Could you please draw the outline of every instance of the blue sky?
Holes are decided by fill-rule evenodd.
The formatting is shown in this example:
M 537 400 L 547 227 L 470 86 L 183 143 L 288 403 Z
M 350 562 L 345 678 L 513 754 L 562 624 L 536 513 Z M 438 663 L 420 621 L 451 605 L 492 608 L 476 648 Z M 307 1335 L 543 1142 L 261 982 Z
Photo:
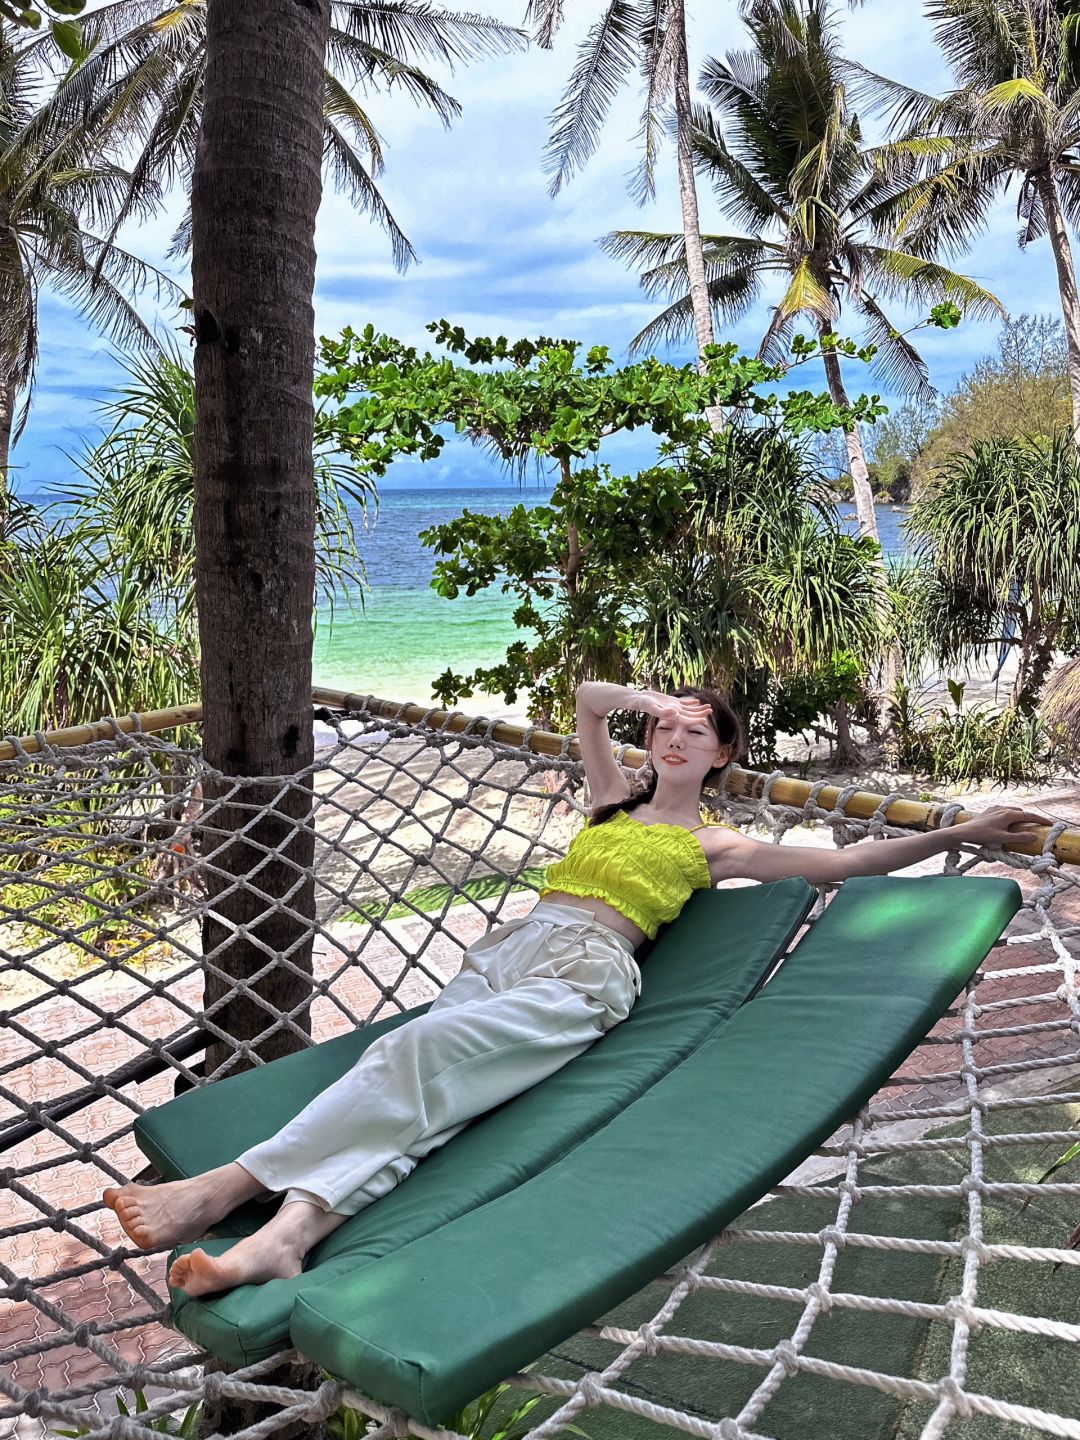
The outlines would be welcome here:
M 420 257 L 403 275 L 394 270 L 384 232 L 327 190 L 317 226 L 316 326 L 323 335 L 370 322 L 414 344 L 426 344 L 425 322 L 445 316 L 474 334 L 558 334 L 607 345 L 622 358 L 630 339 L 658 308 L 640 294 L 636 274 L 604 256 L 596 241 L 613 228 L 678 229 L 680 219 L 673 153 L 661 157 L 657 200 L 641 208 L 627 194 L 627 179 L 635 164 L 640 94 L 632 81 L 615 106 L 597 154 L 553 201 L 541 166 L 549 116 L 572 68 L 577 44 L 600 9 L 599 0 L 575 0 L 553 51 L 532 50 L 438 75 L 464 112 L 449 130 L 401 96 L 371 95 L 367 104 L 385 142 L 387 164 L 380 188 Z M 121 375 L 108 344 L 84 325 L 66 302 L 45 292 L 41 300 L 41 364 L 31 419 L 12 458 L 16 488 L 28 493 L 72 475 L 70 456 L 101 431 L 98 406 Z M 926 90 L 948 89 L 949 72 L 918 9 L 872 0 L 854 12 L 839 11 L 848 56 Z M 1011 313 L 1060 312 L 1051 253 L 1043 240 L 1024 254 L 1017 249 L 1014 201 L 1007 195 L 994 211 L 988 230 L 957 266 L 995 292 Z M 995 342 L 997 326 L 967 322 L 956 332 L 930 331 L 919 339 L 936 387 L 947 391 Z M 432 465 L 399 470 L 380 483 L 383 491 L 402 484 L 502 484 L 502 473 L 465 441 L 457 441 Z M 693 74 L 706 56 L 744 47 L 744 33 L 732 0 L 691 0 L 688 20 Z M 127 247 L 163 267 L 168 238 L 182 207 L 174 195 L 164 215 L 124 235 Z M 778 286 L 726 336 L 753 353 L 779 291 Z M 462 5 L 519 25 L 525 0 L 476 0 Z M 702 229 L 722 228 L 712 192 L 701 187 Z M 166 334 L 178 321 L 145 298 L 141 309 Z M 884 388 L 856 368 L 848 379 L 851 391 Z M 636 456 L 633 445 L 622 445 L 606 459 L 629 465 Z M 915 323 L 921 316 L 893 312 L 898 323 Z M 171 270 L 187 289 L 185 272 L 173 265 Z

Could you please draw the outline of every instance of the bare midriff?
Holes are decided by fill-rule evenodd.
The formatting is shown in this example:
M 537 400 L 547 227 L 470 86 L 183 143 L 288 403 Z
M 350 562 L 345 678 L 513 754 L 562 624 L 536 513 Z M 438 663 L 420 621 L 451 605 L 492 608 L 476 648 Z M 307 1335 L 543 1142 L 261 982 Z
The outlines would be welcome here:
M 587 911 L 599 922 L 630 940 L 635 949 L 644 943 L 646 937 L 643 931 L 619 911 L 601 899 L 594 897 L 584 897 L 574 894 L 553 890 L 544 895 L 544 902 L 567 904 Z

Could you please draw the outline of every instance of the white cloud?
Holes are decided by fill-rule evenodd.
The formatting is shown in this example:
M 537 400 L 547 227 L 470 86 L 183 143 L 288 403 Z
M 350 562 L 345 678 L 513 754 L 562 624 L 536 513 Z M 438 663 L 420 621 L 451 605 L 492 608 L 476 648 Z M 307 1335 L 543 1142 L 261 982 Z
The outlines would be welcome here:
M 417 345 L 429 342 L 424 323 L 444 315 L 478 334 L 558 333 L 609 345 L 617 355 L 657 308 L 641 294 L 636 276 L 602 254 L 595 242 L 611 228 L 677 229 L 680 222 L 673 155 L 666 150 L 658 170 L 658 201 L 641 209 L 627 194 L 627 177 L 636 164 L 640 96 L 635 79 L 618 96 L 597 153 L 552 201 L 541 161 L 552 112 L 574 64 L 577 46 L 599 11 L 599 0 L 577 0 L 551 53 L 536 49 L 476 63 L 439 77 L 464 110 L 448 131 L 430 111 L 417 108 L 404 95 L 370 95 L 366 103 L 387 147 L 381 192 L 418 251 L 421 262 L 400 276 L 393 268 L 386 234 L 328 190 L 317 226 L 316 326 L 320 334 L 370 322 Z M 94 402 L 120 375 L 107 343 L 92 335 L 62 302 L 44 299 L 39 398 L 16 456 L 30 485 L 62 463 L 53 446 L 71 449 L 79 431 L 97 432 Z M 929 25 L 913 6 L 877 4 L 837 12 L 849 56 L 918 87 L 939 91 L 949 85 L 948 72 Z M 1011 312 L 1059 312 L 1053 264 L 1045 240 L 1023 255 L 1016 248 L 1014 202 L 1007 197 L 993 211 L 988 229 L 957 266 L 996 292 Z M 945 389 L 995 343 L 995 323 L 970 324 L 948 334 L 932 330 L 918 337 L 936 383 Z M 697 0 L 689 14 L 693 64 L 746 44 L 734 0 Z M 167 212 L 123 236 L 127 246 L 170 271 L 187 289 L 185 266 L 163 260 L 169 239 L 184 209 L 182 197 L 170 196 Z M 775 281 L 731 336 L 746 349 L 754 349 L 781 288 Z M 525 0 L 487 0 L 486 12 L 508 23 L 520 24 Z M 702 226 L 718 229 L 720 215 L 713 195 L 702 188 Z M 143 311 L 165 328 L 178 320 L 146 300 Z M 892 311 L 901 325 L 921 318 L 901 305 Z M 870 378 L 856 373 L 852 389 L 874 388 Z

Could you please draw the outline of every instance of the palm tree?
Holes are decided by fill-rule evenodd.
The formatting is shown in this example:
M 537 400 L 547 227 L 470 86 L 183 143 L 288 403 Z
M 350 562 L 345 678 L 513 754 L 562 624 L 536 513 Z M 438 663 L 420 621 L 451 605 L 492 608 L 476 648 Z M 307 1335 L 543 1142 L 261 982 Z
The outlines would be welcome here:
M 984 227 L 989 206 L 1016 179 L 1020 248 L 1046 234 L 1055 262 L 1067 341 L 1074 430 L 1080 439 L 1080 298 L 1067 226 L 1080 223 L 1080 57 L 1077 53 L 1077 17 L 1074 5 L 1053 0 L 928 0 L 927 11 L 958 86 L 940 99 L 867 72 L 862 72 L 893 109 L 893 124 L 910 153 L 928 163 L 929 173 L 910 189 L 898 214 L 908 248 L 924 256 L 966 246 Z
M 152 183 L 190 187 L 203 104 L 206 70 L 207 0 L 110 0 L 82 21 L 86 57 L 66 73 L 41 119 L 60 131 L 90 130 L 133 152 L 128 189 L 113 213 L 111 240 Z M 435 8 L 426 0 L 332 0 L 330 29 L 323 78 L 323 155 L 334 185 L 389 233 L 395 264 L 404 268 L 416 255 L 375 182 L 384 166 L 383 144 L 372 118 L 351 90 L 396 92 L 431 107 L 447 126 L 460 113 L 461 105 L 419 66 L 427 58 L 452 65 L 518 48 L 526 43 L 525 33 L 488 18 Z M 191 243 L 190 217 L 186 216 L 173 237 L 170 256 L 186 255 Z M 39 42 L 43 61 L 51 54 L 49 39 Z
M 149 346 L 155 341 L 129 298 L 148 285 L 181 300 L 181 292 L 164 274 L 107 240 L 101 232 L 109 212 L 129 189 L 129 176 L 121 167 L 87 156 L 85 141 L 50 142 L 39 122 L 40 112 L 35 109 L 34 66 L 29 47 L 16 46 L 6 27 L 0 26 L 0 542 L 7 522 L 10 449 L 25 422 L 30 393 L 25 394 L 21 417 L 16 417 L 18 396 L 32 388 L 39 346 L 39 294 L 44 285 L 71 299 L 83 316 L 119 344 Z
M 950 299 L 977 316 L 1002 310 L 996 298 L 976 283 L 916 251 L 890 246 L 881 230 L 913 176 L 915 163 L 905 152 L 867 146 L 844 84 L 844 65 L 827 0 L 750 0 L 743 12 L 753 47 L 705 62 L 700 85 L 714 105 L 695 112 L 695 149 L 699 168 L 712 179 L 723 212 L 749 232 L 702 236 L 711 302 L 728 323 L 742 318 L 758 298 L 765 280 L 775 275 L 786 281 L 786 291 L 774 307 L 758 353 L 766 359 L 783 360 L 798 317 L 806 316 L 819 335 L 830 394 L 838 405 L 848 405 L 839 352 L 832 342 L 845 303 L 861 315 L 869 341 L 879 347 L 878 371 L 886 382 L 918 395 L 930 391 L 926 365 L 910 341 L 898 334 L 881 301 L 896 297 L 925 306 Z M 648 294 L 672 296 L 672 303 L 634 339 L 634 349 L 685 336 L 692 318 L 683 236 L 624 230 L 602 241 L 607 252 L 646 268 L 642 282 Z M 854 425 L 845 436 L 862 535 L 878 536 L 862 437 Z
M 283 776 L 305 769 L 314 757 L 311 715 L 312 599 L 315 587 L 313 426 L 315 219 L 321 198 L 328 7 L 267 0 L 255 10 L 243 0 L 209 0 L 206 10 L 202 120 L 192 184 L 192 283 L 195 350 L 195 575 L 201 655 L 204 755 L 222 776 Z M 217 811 L 203 837 L 207 885 L 216 910 L 204 925 L 203 952 L 215 958 L 206 971 L 204 1005 L 213 1022 L 229 1037 L 252 1040 L 263 1061 L 296 1049 L 310 1026 L 314 832 L 301 822 L 311 814 L 311 773 L 288 787 L 208 778 L 205 794 Z M 226 1062 L 250 1068 L 228 1040 L 216 1040 L 207 1049 L 206 1075 Z M 268 1005 L 292 1022 L 268 1036 Z M 238 977 L 250 978 L 255 995 L 235 994 Z M 258 886 L 241 883 L 258 869 Z
M 551 194 L 556 194 L 575 169 L 581 168 L 594 151 L 612 99 L 635 68 L 641 70 L 646 94 L 641 133 L 645 151 L 634 188 L 642 201 L 655 195 L 655 168 L 664 106 L 673 100 L 681 210 L 693 327 L 700 357 L 715 338 L 702 248 L 693 155 L 692 110 L 684 0 L 609 0 L 602 15 L 590 31 L 561 102 L 552 117 L 553 129 L 547 149 L 547 167 L 551 175 Z M 562 18 L 563 0 L 529 0 L 526 20 L 534 22 L 537 42 L 549 48 Z M 710 415 L 715 427 L 719 416 Z

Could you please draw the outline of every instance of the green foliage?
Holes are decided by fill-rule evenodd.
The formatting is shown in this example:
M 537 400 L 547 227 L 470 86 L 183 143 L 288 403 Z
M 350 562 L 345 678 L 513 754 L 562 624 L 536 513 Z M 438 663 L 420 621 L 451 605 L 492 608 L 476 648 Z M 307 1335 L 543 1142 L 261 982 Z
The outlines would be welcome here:
M 533 719 L 558 726 L 572 723 L 574 689 L 584 677 L 665 685 L 712 682 L 739 688 L 739 676 L 764 664 L 789 675 L 826 662 L 838 650 L 865 657 L 874 650 L 875 545 L 840 531 L 829 495 L 794 437 L 844 427 L 882 412 L 876 396 L 838 407 L 828 396 L 793 390 L 781 398 L 765 390 L 786 373 L 783 367 L 739 356 L 733 344 L 707 348 L 704 372 L 651 359 L 615 368 L 606 349 L 564 340 L 471 339 L 444 320 L 428 328 L 468 365 L 423 353 L 369 329 L 324 342 L 319 392 L 340 406 L 323 414 L 321 433 L 366 473 L 381 475 L 399 454 L 434 460 L 450 424 L 519 469 L 531 460 L 556 462 L 559 475 L 550 503 L 496 517 L 469 512 L 420 536 L 437 554 L 433 587 L 449 599 L 497 584 L 518 599 L 514 622 L 529 636 L 511 643 L 502 662 L 462 676 L 449 669 L 434 682 L 435 693 L 448 706 L 482 688 L 513 702 L 526 690 Z M 658 437 L 659 461 L 634 475 L 617 475 L 596 455 L 604 440 L 618 432 L 645 426 Z M 825 344 L 859 356 L 853 343 L 828 334 L 819 341 L 795 339 L 800 358 L 810 358 Z M 704 415 L 715 404 L 725 408 L 730 426 L 716 435 Z
M 527 1418 L 544 1397 L 539 1394 L 531 1395 L 506 1414 L 509 1401 L 505 1399 L 514 1388 L 506 1384 L 498 1384 L 456 1413 L 442 1420 L 441 1428 L 470 1440 L 526 1440 L 530 1428 Z M 343 1406 L 326 1422 L 335 1440 L 360 1440 L 375 1424 L 361 1413 Z M 567 1432 L 589 1440 L 588 1433 L 569 1423 L 565 1428 Z M 327 1371 L 323 1371 L 324 1379 L 335 1378 Z M 417 1440 L 414 1436 L 408 1435 L 404 1440 Z
M 19 734 L 173 704 L 198 690 L 198 646 L 194 582 L 194 379 L 180 355 L 159 355 L 128 363 L 129 381 L 103 409 L 112 426 L 104 439 L 80 458 L 83 479 L 61 492 L 75 508 L 64 520 L 22 503 L 13 506 L 10 526 L 0 545 L 0 729 Z M 316 582 L 331 607 L 340 586 L 362 585 L 363 571 L 346 502 L 366 505 L 374 498 L 374 486 L 322 448 L 316 454 Z
M 1053 746 L 1032 708 L 1012 708 L 997 712 L 987 705 L 964 708 L 964 683 L 948 681 L 952 706 L 943 706 L 927 720 L 907 684 L 898 685 L 893 708 L 893 721 L 901 766 L 952 783 L 992 780 L 1004 785 L 1022 781 L 1044 782 L 1052 772 Z
M 898 461 L 908 466 L 915 491 L 930 482 L 935 471 L 955 454 L 970 451 L 976 442 L 1033 438 L 1045 441 L 1071 424 L 1071 401 L 1067 370 L 1067 349 L 1061 321 L 1045 315 L 1022 314 L 1004 322 L 998 340 L 997 352 L 979 361 L 951 392 L 929 407 L 920 405 L 908 415 L 908 407 L 885 420 L 875 428 L 875 457 L 881 465 L 895 449 Z
M 1018 674 L 1013 693 L 1014 702 L 1037 699 L 1057 650 L 1080 650 L 1080 461 L 1070 432 L 1046 441 L 1001 440 L 982 442 L 944 463 L 913 504 L 905 526 L 915 542 L 915 567 L 922 577 L 909 587 L 931 652 L 946 666 L 998 645 L 1011 645 L 1019 650 Z
M 192 1404 L 179 1422 L 168 1414 L 140 1422 L 144 1428 L 160 1433 L 182 1437 L 182 1440 L 193 1440 L 197 1436 L 202 1404 Z M 75 1440 L 101 1427 L 97 1424 L 81 1426 L 72 1430 L 54 1430 L 52 1434 Z M 135 1413 L 136 1418 L 150 1408 L 142 1390 L 137 1388 L 134 1392 L 136 1406 Z M 129 1418 L 131 1413 L 120 1391 L 114 1397 L 118 1413 Z
M 906 404 L 887 416 L 875 426 L 873 434 L 873 459 L 869 468 L 875 496 L 895 504 L 902 504 L 910 499 L 916 484 L 919 463 L 933 435 L 939 412 L 939 405 L 933 401 Z
M 80 15 L 85 8 L 86 0 L 0 0 L 0 21 L 7 19 L 29 29 L 39 29 L 43 18 L 51 20 L 54 36 L 59 29 L 77 28 L 72 22 L 56 18 Z
M 347 327 L 338 341 L 323 338 L 316 393 L 338 403 L 339 408 L 322 414 L 317 432 L 365 473 L 380 477 L 399 455 L 436 459 L 446 440 L 438 428 L 449 426 L 490 448 L 503 460 L 521 466 L 530 458 L 556 460 L 567 474 L 571 461 L 591 456 L 612 433 L 647 426 L 664 441 L 685 445 L 711 431 L 704 412 L 711 407 L 767 418 L 791 435 L 841 428 L 885 413 L 876 394 L 839 407 L 828 396 L 793 390 L 783 395 L 760 390 L 786 378 L 789 368 L 740 355 L 734 343 L 707 347 L 701 372 L 693 365 L 674 366 L 651 357 L 631 365 L 615 368 L 605 346 L 592 347 L 580 358 L 581 344 L 570 340 L 507 341 L 505 337 L 471 339 L 444 319 L 427 327 L 451 354 L 463 354 L 468 366 L 416 350 L 367 326 L 360 335 Z M 809 358 L 819 349 L 817 341 L 802 341 L 801 358 Z M 485 372 L 470 367 L 479 364 L 505 366 Z

